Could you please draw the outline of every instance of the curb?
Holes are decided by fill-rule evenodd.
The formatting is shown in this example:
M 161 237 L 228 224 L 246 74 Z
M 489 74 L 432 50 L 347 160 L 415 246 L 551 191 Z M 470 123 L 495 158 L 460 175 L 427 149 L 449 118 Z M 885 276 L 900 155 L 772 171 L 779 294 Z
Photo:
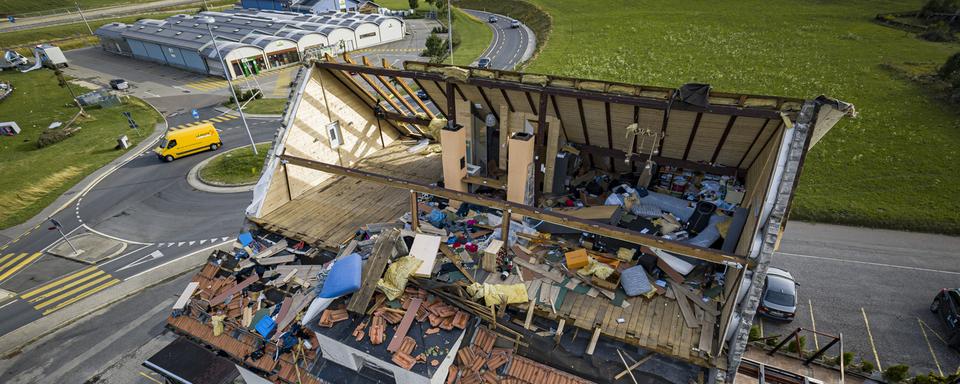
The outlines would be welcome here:
M 136 158 L 151 147 L 156 140 L 168 129 L 169 124 L 165 115 L 152 104 L 141 98 L 137 98 L 155 111 L 161 117 L 162 122 L 156 124 L 152 132 L 139 143 L 136 147 L 90 174 L 63 193 L 51 203 L 34 216 L 22 223 L 0 231 L 0 238 L 5 237 L 12 239 L 0 246 L 4 247 L 25 236 L 37 228 L 50 217 L 58 213 L 87 192 L 93 187 L 120 167 Z
M 105 290 L 103 294 L 88 297 L 48 316 L 42 317 L 0 337 L 0 359 L 7 359 L 19 353 L 26 347 L 42 338 L 58 331 L 71 324 L 99 311 L 148 289 L 190 272 L 206 262 L 207 257 L 204 253 L 220 247 L 228 247 L 233 240 L 228 240 L 196 251 L 128 278 L 116 286 Z M 172 264 L 171 271 L 159 276 L 145 273 Z M 117 294 L 103 303 L 98 303 L 103 297 L 112 293 Z M 178 261 L 186 262 L 186 266 L 179 265 Z
M 199 177 L 199 170 L 213 160 L 224 154 L 245 148 L 248 146 L 243 146 L 225 151 L 210 157 L 202 161 L 189 170 L 187 177 L 187 181 L 189 185 L 195 189 L 205 192 L 214 193 L 235 193 L 252 191 L 258 182 L 251 183 L 237 186 L 221 186 L 207 183 Z M 257 144 L 273 143 L 272 142 L 261 142 Z

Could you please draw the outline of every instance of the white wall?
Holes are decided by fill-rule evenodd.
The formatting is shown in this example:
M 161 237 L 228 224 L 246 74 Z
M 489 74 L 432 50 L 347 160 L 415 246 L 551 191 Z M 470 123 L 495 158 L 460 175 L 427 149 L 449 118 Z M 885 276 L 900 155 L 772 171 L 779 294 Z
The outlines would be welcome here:
M 356 37 L 357 49 L 360 49 L 376 45 L 381 43 L 380 28 L 374 23 L 363 22 L 357 26 L 354 32 Z
M 404 35 L 404 24 L 400 20 L 392 19 L 392 18 L 385 21 L 379 25 L 380 30 L 381 42 L 387 42 L 394 41 L 403 39 Z

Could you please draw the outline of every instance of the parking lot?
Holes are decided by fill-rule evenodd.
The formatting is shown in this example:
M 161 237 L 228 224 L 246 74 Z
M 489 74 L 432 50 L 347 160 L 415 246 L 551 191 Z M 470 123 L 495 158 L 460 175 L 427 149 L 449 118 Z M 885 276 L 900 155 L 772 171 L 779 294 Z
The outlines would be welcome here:
M 956 260 L 956 250 L 960 248 L 960 239 L 946 236 L 893 232 L 791 222 L 772 265 L 790 271 L 799 284 L 798 311 L 796 319 L 787 325 L 766 319 L 760 321 L 764 336 L 786 335 L 799 327 L 836 335 L 842 333 L 846 349 L 882 368 L 898 364 L 909 365 L 913 374 L 935 373 L 946 375 L 960 371 L 960 353 L 946 346 L 942 338 L 945 328 L 928 308 L 935 294 L 942 288 L 960 286 L 960 264 Z M 807 349 L 825 345 L 827 339 L 807 334 Z M 833 349 L 828 354 L 837 355 L 837 350 Z

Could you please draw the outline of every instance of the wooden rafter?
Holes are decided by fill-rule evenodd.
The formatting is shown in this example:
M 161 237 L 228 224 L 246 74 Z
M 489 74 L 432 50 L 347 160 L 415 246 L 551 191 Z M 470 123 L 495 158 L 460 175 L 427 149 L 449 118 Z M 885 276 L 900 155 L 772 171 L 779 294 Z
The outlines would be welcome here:
M 467 101 L 469 101 L 468 100 L 463 92 L 458 85 L 454 84 L 454 89 L 455 87 L 456 91 L 460 96 L 462 100 Z
M 604 103 L 605 111 L 605 119 L 608 143 L 608 148 L 614 148 L 613 144 L 612 125 L 611 113 L 610 102 Z M 611 157 L 610 162 L 610 170 L 615 172 L 616 168 L 615 163 Z
M 750 169 L 754 163 L 773 138 L 779 130 L 782 125 L 783 127 L 783 122 L 781 121 L 777 124 L 776 124 L 774 129 L 767 138 L 764 143 L 757 152 L 753 158 L 750 162 L 744 169 Z
M 525 216 L 592 233 L 633 243 L 652 247 L 701 260 L 738 266 L 753 266 L 753 262 L 744 257 L 684 243 L 667 240 L 651 235 L 594 221 L 586 220 L 549 210 L 544 210 L 531 206 L 443 188 L 403 179 L 311 160 L 284 154 L 280 158 L 290 164 L 376 183 L 387 186 L 436 196 L 453 200 L 475 204 L 501 210 L 510 210 L 512 214 Z
M 357 72 L 361 78 L 368 85 L 385 101 L 397 112 L 405 115 L 405 113 L 396 102 L 395 102 L 379 87 L 376 84 L 373 80 L 369 75 L 365 73 Z M 343 55 L 344 60 L 351 64 L 355 64 L 352 58 L 345 52 Z
M 697 113 L 696 117 L 684 151 L 682 158 L 684 160 L 688 160 L 688 156 L 691 149 L 700 125 L 703 113 Z
M 757 132 L 748 148 L 743 154 L 740 160 L 737 165 L 738 167 L 742 166 L 744 161 L 750 152 L 751 152 L 762 133 L 764 132 L 771 119 L 766 119 L 764 123 Z
M 560 122 L 562 127 L 562 131 L 564 135 L 565 140 L 569 140 L 569 136 L 566 131 L 566 125 L 563 121 L 563 119 L 558 106 L 555 95 L 550 95 L 550 99 L 553 107 L 554 113 L 557 118 Z
M 656 162 L 660 165 L 672 166 L 705 172 L 720 175 L 736 176 L 745 172 L 745 170 L 727 166 L 714 166 L 699 162 L 656 156 L 652 156 L 652 160 Z M 584 153 L 601 157 L 609 157 L 619 161 L 623 160 L 628 154 L 618 149 L 613 149 L 589 145 L 576 145 L 576 147 Z M 634 153 L 630 155 L 632 162 L 641 161 L 645 161 L 649 155 L 645 154 Z
M 400 101 L 403 105 L 412 114 L 416 116 L 417 112 L 413 105 L 409 103 L 391 83 L 390 79 L 388 79 L 384 76 L 380 75 L 375 75 L 378 80 L 386 87 L 390 94 Z M 372 64 L 366 56 L 362 56 L 362 61 L 364 65 L 368 66 L 372 66 Z M 398 79 L 396 78 L 390 78 L 393 79 Z M 399 79 L 397 82 L 400 83 Z
M 725 143 L 732 128 L 737 120 L 737 116 L 730 116 L 730 117 L 726 126 L 711 158 L 711 164 L 716 162 L 721 150 Z
M 447 108 L 447 113 L 446 111 L 448 121 L 456 121 L 456 109 L 455 102 L 454 89 L 455 85 L 450 82 L 446 82 L 446 90 L 444 93 L 446 98 Z
M 512 113 L 516 112 L 516 110 L 506 90 L 501 88 L 499 90 L 508 107 L 510 112 Z
M 583 105 L 582 99 L 577 99 L 577 103 L 579 116 L 583 135 L 584 137 L 584 143 L 589 146 L 590 145 L 589 135 L 586 123 L 585 115 Z M 596 164 L 592 153 L 587 155 L 590 161 L 590 165 L 592 166 Z
M 533 114 L 536 115 L 538 110 L 529 92 L 524 92 L 530 108 Z
M 479 92 L 486 105 L 486 108 L 494 115 L 497 120 L 499 120 L 499 115 L 497 111 L 495 109 L 489 98 L 487 96 L 482 87 L 476 87 Z

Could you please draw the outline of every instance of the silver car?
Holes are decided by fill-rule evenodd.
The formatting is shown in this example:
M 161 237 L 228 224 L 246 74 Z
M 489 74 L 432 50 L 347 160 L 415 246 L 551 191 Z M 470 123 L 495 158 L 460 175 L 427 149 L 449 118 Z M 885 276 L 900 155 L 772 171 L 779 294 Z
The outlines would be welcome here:
M 797 307 L 797 284 L 790 273 L 781 269 L 771 267 L 768 270 L 763 293 L 758 310 L 758 313 L 766 317 L 779 320 L 790 321 L 794 319 Z

